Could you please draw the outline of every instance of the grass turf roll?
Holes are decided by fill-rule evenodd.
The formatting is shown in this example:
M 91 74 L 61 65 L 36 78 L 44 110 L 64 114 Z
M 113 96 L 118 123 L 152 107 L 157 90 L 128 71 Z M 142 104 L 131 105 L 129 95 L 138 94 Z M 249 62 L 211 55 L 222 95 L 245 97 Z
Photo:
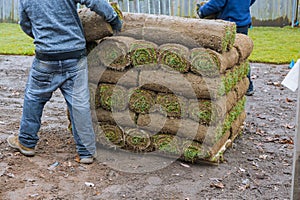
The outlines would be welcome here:
M 175 155 L 180 155 L 181 153 L 181 138 L 172 135 L 160 133 L 153 135 L 152 138 L 153 144 L 155 151 L 157 151 L 161 153 Z
M 172 117 L 186 117 L 187 115 L 187 99 L 186 99 L 183 97 L 172 94 L 160 93 L 156 96 L 156 104 L 159 104 L 161 107 L 161 109 L 159 109 L 159 112 L 164 113 L 166 113 L 167 116 Z
M 200 75 L 206 77 L 215 77 L 220 75 L 220 68 L 221 64 L 217 56 L 209 50 L 208 50 L 204 48 L 195 48 L 190 51 L 190 53 L 191 71 L 198 75 Z
M 188 56 L 189 58 L 189 49 L 186 47 L 182 45 L 178 44 L 173 44 L 168 43 L 170 44 L 166 44 L 159 46 L 158 51 L 159 58 L 158 61 L 159 64 L 164 67 L 165 66 L 169 67 L 174 70 L 181 72 L 188 72 L 190 66 Z
M 113 31 L 109 23 L 106 22 L 104 18 L 96 14 L 96 13 L 92 11 L 88 8 L 83 8 L 78 10 L 78 14 L 83 27 L 85 38 L 87 42 L 98 40 L 113 35 Z
M 240 59 L 239 62 L 241 63 L 243 62 L 249 57 L 253 50 L 254 46 L 254 44 L 251 38 L 248 36 L 244 34 L 236 34 L 236 38 L 234 44 L 234 46 L 237 50 L 239 54 Z
M 154 106 L 155 102 L 155 95 L 153 92 L 146 90 L 138 89 L 134 89 L 136 90 L 131 91 L 129 99 L 129 107 L 133 112 L 145 114 L 145 113 L 149 113 L 151 108 Z
M 98 58 L 105 68 L 106 67 L 115 70 L 122 71 L 126 69 L 131 63 L 130 57 L 129 53 L 131 44 L 135 41 L 133 38 L 127 37 L 118 36 L 115 36 L 111 37 L 107 37 L 100 41 L 98 45 L 94 50 L 98 56 Z
M 125 143 L 125 139 L 123 130 L 119 127 L 117 125 L 103 124 L 102 126 L 101 124 L 96 134 L 96 140 L 102 144 L 102 145 L 110 147 L 120 147 L 120 148 L 124 147 Z
M 188 106 L 188 112 L 189 118 L 190 118 L 203 125 L 216 125 L 217 121 L 221 119 L 225 115 L 226 109 L 222 108 L 221 106 L 226 106 L 223 104 L 221 105 L 219 101 L 217 102 L 212 100 L 208 100 L 202 99 L 203 100 L 194 101 L 196 100 L 189 101 Z
M 157 52 L 157 48 L 158 48 L 156 44 L 148 41 L 142 40 L 135 40 L 130 46 L 130 58 L 132 61 L 133 66 L 139 68 L 143 69 L 154 68 L 152 67 L 157 68 L 158 59 Z
M 203 47 L 212 49 L 218 52 L 224 52 L 231 48 L 236 33 L 235 30 L 236 24 L 222 20 L 212 20 L 188 18 L 173 16 L 159 15 L 140 13 L 123 13 L 124 17 L 124 22 L 123 31 L 119 34 L 134 37 L 137 39 L 142 39 L 153 42 L 159 45 L 167 43 L 178 43 L 187 46 L 188 48 Z
M 182 154 L 181 158 L 185 161 L 193 163 L 199 160 L 205 160 L 209 158 L 211 156 L 209 152 L 205 149 L 203 147 L 200 143 L 193 141 L 186 140 L 183 142 L 182 149 Z
M 136 128 L 125 128 L 125 139 L 127 148 L 138 152 L 151 150 L 151 142 L 150 133 L 147 132 L 147 131 Z
M 126 109 L 128 104 L 127 90 L 124 87 L 116 85 L 108 84 L 99 84 L 95 96 L 96 96 L 95 101 L 95 107 L 97 108 L 101 107 L 107 110 L 112 111 L 121 111 Z

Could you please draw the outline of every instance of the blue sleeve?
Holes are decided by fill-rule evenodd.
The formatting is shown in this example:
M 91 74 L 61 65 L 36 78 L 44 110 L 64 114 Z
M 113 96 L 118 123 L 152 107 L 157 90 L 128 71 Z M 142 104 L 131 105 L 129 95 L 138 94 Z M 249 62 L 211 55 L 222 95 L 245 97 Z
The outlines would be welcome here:
M 255 2 L 256 0 L 251 0 L 250 5 L 251 7 Z
M 21 28 L 26 34 L 32 38 L 34 38 L 32 31 L 32 26 L 30 20 L 27 15 L 24 9 L 24 7 L 21 1 L 20 0 L 19 9 L 19 16 L 20 20 L 19 23 L 21 27 Z
M 75 2 L 86 5 L 89 8 L 93 11 L 97 13 L 99 15 L 103 17 L 105 21 L 109 22 L 113 21 L 117 14 L 109 3 L 105 0 L 75 0 Z
M 201 13 L 203 16 L 204 17 L 220 12 L 222 10 L 226 3 L 226 0 L 210 0 L 209 2 L 204 5 L 200 8 Z

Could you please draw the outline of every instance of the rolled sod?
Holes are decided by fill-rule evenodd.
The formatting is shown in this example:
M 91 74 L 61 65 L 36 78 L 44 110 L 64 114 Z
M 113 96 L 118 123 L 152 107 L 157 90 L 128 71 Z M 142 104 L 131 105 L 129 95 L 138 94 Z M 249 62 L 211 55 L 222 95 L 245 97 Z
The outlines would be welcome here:
M 132 68 L 125 71 L 118 71 L 107 69 L 104 70 L 100 77 L 91 80 L 90 78 L 89 81 L 94 82 L 112 84 L 116 84 L 124 87 L 129 89 L 133 87 L 137 87 L 138 85 L 138 71 Z
M 154 70 L 152 71 L 141 71 L 139 78 L 139 84 L 145 89 L 152 90 L 158 92 L 164 93 L 168 93 L 172 92 L 176 95 L 194 99 L 199 98 L 209 99 L 218 97 L 219 90 L 222 85 L 221 80 L 217 78 L 215 79 L 205 79 L 201 77 L 194 74 L 188 73 L 184 74 L 174 73 L 162 70 Z
M 128 110 L 123 111 L 119 112 L 113 112 L 106 110 L 102 108 L 97 108 L 96 111 L 96 117 L 99 123 L 102 124 L 108 124 L 117 125 L 121 127 L 136 127 L 136 113 L 132 112 Z
M 238 64 L 240 59 L 239 54 L 236 48 L 232 48 L 228 51 L 222 53 L 222 54 L 207 48 L 195 48 L 191 50 L 190 51 L 190 56 L 189 60 L 191 65 L 191 71 L 199 75 L 210 77 L 215 77 L 220 75 L 221 74 L 225 73 L 226 70 L 231 68 Z
M 157 50 L 158 46 L 154 43 L 148 41 L 142 40 L 135 40 L 130 46 L 130 58 L 132 62 L 132 65 L 135 67 L 141 68 L 143 70 L 150 68 L 157 68 L 158 58 L 157 54 Z
M 96 96 L 95 101 L 95 107 L 98 108 L 102 107 L 103 108 L 107 110 L 114 111 L 121 111 L 126 109 L 128 104 L 128 97 L 127 92 L 128 92 L 124 87 L 116 85 L 110 84 L 99 84 L 95 96 Z
M 151 151 L 151 140 L 150 136 L 152 136 L 147 131 L 136 128 L 125 128 L 125 137 L 127 149 L 131 149 L 131 150 L 139 152 L 143 151 L 147 151 L 147 150 Z
M 153 92 L 146 90 L 138 89 L 134 89 L 136 90 L 131 91 L 129 99 L 129 106 L 130 110 L 136 113 L 143 113 L 141 114 L 149 113 L 151 108 L 154 106 L 155 102 L 155 95 Z
M 150 113 L 152 114 L 139 115 L 137 121 L 137 125 L 142 128 L 146 130 L 150 131 L 154 133 L 164 133 L 172 135 L 176 135 L 185 138 L 201 142 L 203 142 L 206 136 L 210 131 L 215 129 L 215 127 L 213 126 L 208 126 L 202 125 L 188 118 L 184 119 L 166 117 L 156 113 Z
M 200 124 L 205 125 L 216 125 L 221 118 L 225 115 L 227 111 L 225 107 L 223 109 L 224 103 L 223 102 L 219 102 L 208 100 L 197 100 L 199 101 L 191 100 L 193 101 L 189 101 L 188 107 L 188 111 L 189 117 Z M 223 103 L 223 104 L 219 104 L 222 103 Z
M 88 8 L 83 8 L 78 10 L 78 14 L 80 18 L 84 30 L 85 38 L 87 42 L 93 41 L 101 39 L 105 37 L 111 36 L 113 35 L 113 31 L 109 23 L 106 22 L 103 17 L 100 16 L 95 13 Z
M 187 140 L 183 142 L 182 149 L 182 154 L 181 159 L 183 159 L 185 161 L 193 163 L 200 160 L 204 160 L 209 159 L 210 155 L 210 152 L 203 148 L 203 147 L 200 143 L 193 141 L 189 141 Z
M 159 57 L 158 61 L 159 65 L 165 66 L 180 72 L 188 72 L 189 70 L 190 65 L 189 58 L 189 49 L 186 47 L 182 45 L 178 44 L 172 44 L 174 43 L 170 44 L 164 44 L 160 46 L 159 45 L 158 52 Z
M 226 70 L 226 73 L 214 78 L 204 77 L 197 75 L 193 73 L 187 73 L 183 74 L 175 73 L 169 71 L 163 70 L 141 71 L 139 75 L 139 84 L 145 89 L 163 93 L 173 93 L 176 95 L 194 99 L 216 99 L 220 98 L 231 91 L 236 85 L 242 79 L 247 76 L 248 69 L 249 65 L 245 62 L 230 69 Z
M 123 13 L 124 17 L 124 22 L 123 31 L 119 34 L 153 42 L 159 45 L 167 43 L 175 43 L 184 45 L 189 48 L 202 47 L 209 48 L 219 52 L 224 52 L 231 48 L 234 42 L 236 32 L 235 31 L 236 25 L 233 23 L 220 20 L 211 20 L 179 17 L 175 16 L 158 15 L 139 13 Z
M 96 134 L 96 140 L 100 143 L 105 146 L 112 147 L 124 147 L 125 143 L 125 139 L 123 130 L 118 127 L 117 125 L 103 124 L 102 126 L 101 124 Z
M 221 64 L 216 54 L 215 54 L 211 51 L 204 48 L 196 48 L 192 50 L 191 49 L 190 55 L 191 53 L 190 63 L 191 61 L 191 71 L 197 74 L 198 75 L 208 77 L 215 77 L 220 75 L 220 68 Z
M 159 133 L 154 135 L 153 134 L 152 138 L 154 149 L 160 153 L 167 154 L 176 155 L 180 155 L 181 153 L 181 138 L 176 136 L 171 135 L 167 134 Z
M 94 48 L 95 54 L 97 55 L 100 62 L 103 66 L 108 68 L 111 69 L 121 71 L 125 70 L 131 63 L 129 52 L 130 52 L 131 44 L 135 42 L 135 39 L 127 37 L 118 36 L 115 36 L 111 37 L 107 37 L 100 41 L 100 42 L 96 48 Z
M 160 105 L 161 107 L 162 108 L 158 111 L 164 114 L 165 114 L 170 117 L 186 117 L 187 115 L 187 99 L 186 99 L 183 97 L 172 94 L 160 93 L 156 96 L 156 104 Z
M 237 99 L 239 99 L 243 98 L 243 97 L 246 93 L 249 87 L 249 79 L 246 77 L 244 78 L 236 85 L 234 89 L 237 95 Z
M 254 44 L 251 38 L 248 36 L 244 34 L 236 34 L 236 38 L 234 43 L 234 47 L 236 48 L 239 54 L 240 59 L 239 60 L 240 63 L 244 62 L 250 55 L 252 53 L 254 46 Z

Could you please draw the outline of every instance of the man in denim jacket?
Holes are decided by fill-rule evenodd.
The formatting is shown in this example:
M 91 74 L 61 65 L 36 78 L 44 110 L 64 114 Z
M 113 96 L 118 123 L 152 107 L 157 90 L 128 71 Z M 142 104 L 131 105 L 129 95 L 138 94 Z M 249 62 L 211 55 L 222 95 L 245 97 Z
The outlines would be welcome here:
M 216 18 L 232 22 L 235 22 L 237 27 L 237 33 L 240 33 L 248 35 L 248 29 L 251 25 L 251 17 L 250 8 L 255 1 L 256 0 L 210 0 L 198 9 L 198 14 L 200 18 L 204 18 L 211 15 L 216 14 Z M 253 85 L 252 81 L 250 77 L 250 71 L 247 76 L 248 76 L 249 82 L 250 82 L 248 90 L 246 94 L 247 96 L 253 95 L 254 92 Z
M 42 114 L 45 103 L 49 101 L 53 92 L 59 88 L 66 100 L 72 124 L 72 129 L 77 151 L 79 155 L 81 163 L 88 164 L 92 163 L 96 152 L 95 136 L 92 123 L 89 99 L 88 77 L 88 73 L 86 51 L 86 43 L 83 28 L 79 17 L 77 13 L 77 3 L 85 5 L 102 17 L 111 25 L 113 30 L 117 32 L 121 30 L 122 24 L 117 14 L 106 0 L 20 0 L 19 8 L 20 26 L 25 33 L 34 39 L 35 51 L 35 56 L 26 85 L 22 117 L 18 136 L 9 136 L 7 140 L 10 146 L 18 150 L 23 154 L 27 156 L 34 156 L 35 152 L 35 147 L 39 139 L 37 134 L 40 128 Z

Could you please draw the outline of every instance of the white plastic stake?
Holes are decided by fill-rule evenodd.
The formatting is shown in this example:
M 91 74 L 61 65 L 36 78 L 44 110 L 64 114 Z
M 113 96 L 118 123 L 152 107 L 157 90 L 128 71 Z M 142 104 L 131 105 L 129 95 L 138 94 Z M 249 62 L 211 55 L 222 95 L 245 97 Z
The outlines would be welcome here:
M 300 89 L 298 86 L 298 94 L 297 105 L 296 126 L 296 130 L 294 142 L 294 150 L 293 169 L 292 188 L 292 192 L 291 199 L 294 200 L 299 200 L 300 198 L 300 175 L 299 177 L 300 171 L 300 126 L 300 101 Z M 298 74 L 300 78 L 300 70 L 300 69 L 299 67 Z M 298 85 L 300 85 L 300 79 L 299 77 L 298 80 Z

